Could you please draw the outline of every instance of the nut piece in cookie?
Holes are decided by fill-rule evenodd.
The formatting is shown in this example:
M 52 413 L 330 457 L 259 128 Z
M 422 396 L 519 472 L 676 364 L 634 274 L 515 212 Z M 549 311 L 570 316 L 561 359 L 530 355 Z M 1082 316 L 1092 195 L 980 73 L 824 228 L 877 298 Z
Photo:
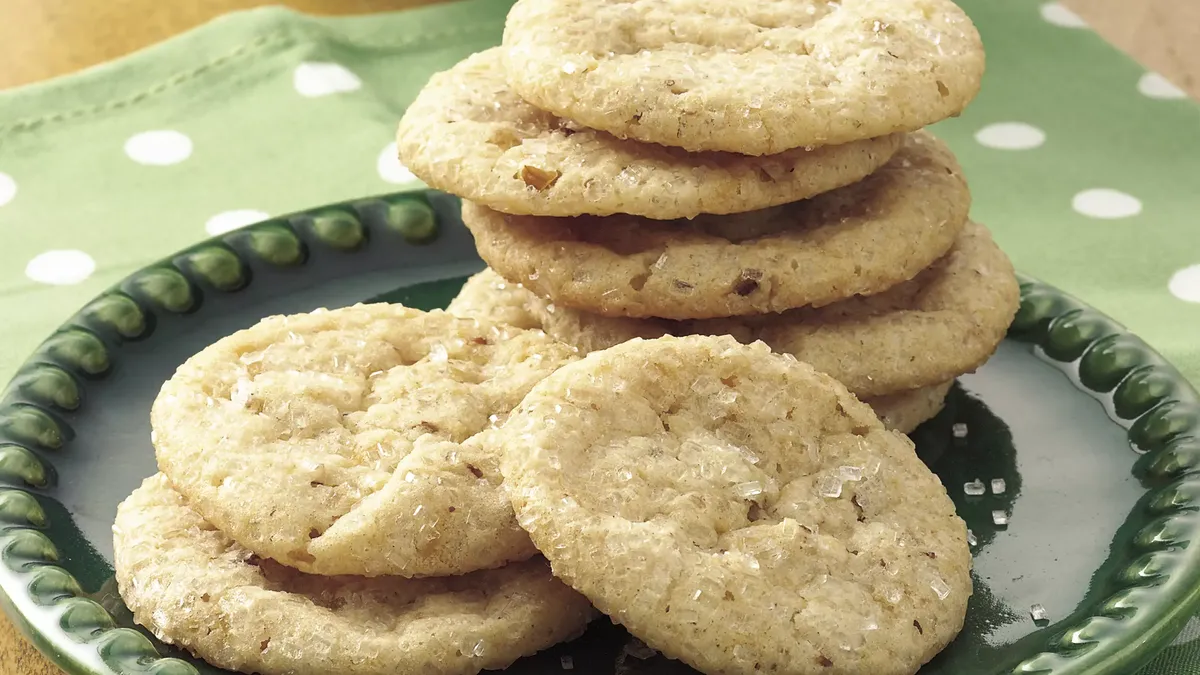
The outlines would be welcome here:
M 137 621 L 166 643 L 178 645 L 218 667 L 270 675 L 467 675 L 508 666 L 516 659 L 580 635 L 594 613 L 585 599 L 551 576 L 545 561 L 533 560 L 460 576 L 424 579 L 309 576 L 250 553 L 196 514 L 160 473 L 146 480 L 119 508 L 114 527 L 114 563 L 119 590 Z
M 555 573 L 651 647 L 703 671 L 743 675 L 758 673 L 909 675 L 944 647 L 961 630 L 971 589 L 966 528 L 940 482 L 919 459 L 907 437 L 885 430 L 874 414 L 834 380 L 761 344 L 742 345 L 730 337 L 692 337 L 629 341 L 566 366 L 536 385 L 491 440 L 503 452 L 502 473 L 520 522 L 550 560 Z
M 268 319 L 214 343 L 184 363 L 162 389 L 150 413 L 159 467 L 199 514 L 251 551 L 309 573 L 420 576 L 465 573 L 531 557 L 535 550 L 517 524 L 501 487 L 496 458 L 474 438 L 503 418 L 539 380 L 576 357 L 575 350 L 541 333 L 393 305 L 375 304 Z

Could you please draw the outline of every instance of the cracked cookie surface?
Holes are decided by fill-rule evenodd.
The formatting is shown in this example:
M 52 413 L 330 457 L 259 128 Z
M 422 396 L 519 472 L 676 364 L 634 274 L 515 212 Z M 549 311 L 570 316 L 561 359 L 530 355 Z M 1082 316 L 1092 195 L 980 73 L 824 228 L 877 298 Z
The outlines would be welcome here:
M 507 666 L 518 658 L 581 634 L 594 612 L 585 599 L 552 576 L 544 560 L 537 559 L 461 576 L 423 579 L 310 576 L 256 556 L 242 548 L 192 510 L 161 473 L 151 477 L 119 506 L 114 527 L 114 564 L 120 593 L 138 621 L 166 643 L 179 645 L 219 667 L 246 672 L 298 675 L 466 675 Z
M 621 137 L 681 147 L 690 151 L 719 150 L 755 155 L 778 153 L 794 147 L 834 144 L 920 128 L 960 112 L 977 94 L 986 61 L 980 37 L 967 15 L 950 0 L 744 0 L 716 3 L 703 0 L 518 0 L 508 15 L 503 41 L 510 84 L 525 99 L 537 107 Z
M 619 139 L 607 133 L 585 128 L 533 107 L 507 88 L 499 48 L 473 55 L 446 72 L 434 76 L 406 112 L 397 130 L 398 148 L 402 163 L 433 188 L 444 190 L 504 213 L 547 216 L 633 214 L 656 219 L 690 218 L 702 213 L 737 213 L 807 198 L 860 180 L 886 162 L 900 146 L 902 134 L 807 150 L 801 148 L 770 156 L 752 157 L 730 153 L 689 153 L 678 148 Z
M 426 576 L 468 572 L 530 557 L 536 551 L 518 526 L 501 488 L 496 458 L 484 449 L 476 436 L 507 414 L 536 382 L 575 357 L 575 350 L 541 333 L 384 303 L 270 318 L 214 343 L 184 363 L 163 387 L 150 412 L 158 465 L 197 512 L 251 551 L 309 573 Z
M 971 197 L 956 160 L 943 143 L 924 131 L 906 135 L 905 144 L 884 167 L 857 183 L 798 202 L 742 214 L 702 216 L 692 220 L 660 221 L 628 216 L 558 218 L 508 215 L 464 201 L 463 220 L 473 234 L 479 254 L 495 271 L 555 303 L 607 316 L 653 317 L 695 319 L 769 313 L 810 305 L 820 306 L 858 294 L 875 294 L 911 278 L 949 250 L 966 221 Z
M 971 587 L 966 529 L 940 482 L 920 461 L 907 437 L 885 430 L 877 418 L 836 381 L 761 344 L 743 345 L 730 337 L 690 337 L 631 341 L 571 363 L 538 384 L 491 439 L 504 449 L 501 468 L 518 517 L 559 577 L 652 647 L 707 673 L 911 674 L 944 647 L 962 627 Z

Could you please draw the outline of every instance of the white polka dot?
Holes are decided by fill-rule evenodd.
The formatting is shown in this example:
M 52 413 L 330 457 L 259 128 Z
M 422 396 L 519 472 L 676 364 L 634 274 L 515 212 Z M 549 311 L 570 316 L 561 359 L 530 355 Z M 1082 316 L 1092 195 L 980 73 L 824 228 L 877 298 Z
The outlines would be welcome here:
M 1058 2 L 1047 2 L 1042 5 L 1040 9 L 1041 15 L 1044 20 L 1050 23 L 1061 27 L 1072 28 L 1087 28 L 1088 24 L 1078 15 Z
M 1022 122 L 1003 122 L 989 125 L 979 130 L 975 136 L 978 143 L 989 148 L 1008 150 L 1025 150 L 1037 148 L 1044 144 L 1046 137 L 1045 132 L 1038 128 Z
M 124 148 L 127 155 L 136 162 L 146 165 L 162 166 L 176 164 L 186 160 L 192 153 L 193 145 L 189 137 L 179 132 L 171 130 L 156 130 L 135 134 L 126 141 Z
M 1142 212 L 1142 204 L 1140 200 L 1133 196 L 1120 191 L 1104 188 L 1096 188 L 1083 191 L 1075 195 L 1072 202 L 1073 209 L 1083 215 L 1100 219 L 1118 219 L 1134 216 Z
M 1188 94 L 1159 74 L 1152 72 L 1148 72 L 1139 79 L 1138 86 L 1138 91 L 1149 98 L 1158 99 L 1186 99 Z
M 234 230 L 269 218 L 269 214 L 261 211 L 249 209 L 239 209 L 219 213 L 206 220 L 205 229 L 210 236 L 218 236 Z
M 55 285 L 70 285 L 82 282 L 94 272 L 96 266 L 92 257 L 80 250 L 53 250 L 42 253 L 30 260 L 25 269 L 26 276 L 36 282 Z
M 319 97 L 344 92 L 354 91 L 361 88 L 362 82 L 355 74 L 340 64 L 325 62 L 304 62 L 297 66 L 293 74 L 293 85 L 298 93 L 306 97 Z
M 14 179 L 7 174 L 0 172 L 0 207 L 10 202 L 15 198 L 17 191 L 17 185 Z
M 377 171 L 383 180 L 391 184 L 421 183 L 414 174 L 401 164 L 398 157 L 397 143 L 392 142 L 383 149 L 377 159 Z
M 1182 269 L 1174 273 L 1169 282 L 1169 290 L 1176 297 L 1187 302 L 1200 303 L 1200 263 Z

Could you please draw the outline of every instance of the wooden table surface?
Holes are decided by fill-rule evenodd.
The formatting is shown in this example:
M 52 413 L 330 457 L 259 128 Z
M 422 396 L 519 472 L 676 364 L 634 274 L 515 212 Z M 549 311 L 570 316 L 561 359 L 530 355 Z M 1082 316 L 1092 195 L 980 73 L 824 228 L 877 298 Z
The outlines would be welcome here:
M 207 0 L 197 3 L 154 0 L 108 0 L 102 3 L 85 0 L 2 0 L 0 10 L 0 89 L 45 79 L 117 57 L 170 36 L 226 12 L 253 6 L 278 3 L 268 0 Z M 1064 0 L 1066 4 L 1080 14 L 1108 40 L 1200 99 L 1200 0 Z M 16 675 L 61 675 L 59 670 L 26 643 L 4 618 L 0 616 L 0 673 Z M 439 0 L 286 0 L 282 3 L 303 11 L 324 14 L 363 13 L 430 4 Z

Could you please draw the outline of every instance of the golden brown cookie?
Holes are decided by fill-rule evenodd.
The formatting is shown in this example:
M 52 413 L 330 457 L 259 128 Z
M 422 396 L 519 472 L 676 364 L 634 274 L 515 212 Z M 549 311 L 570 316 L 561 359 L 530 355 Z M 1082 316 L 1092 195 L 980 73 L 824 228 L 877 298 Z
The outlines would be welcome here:
M 858 183 L 799 202 L 743 214 L 700 217 L 690 221 L 658 221 L 630 216 L 559 218 L 507 215 L 465 201 L 462 218 L 473 234 L 480 254 L 496 272 L 557 304 L 604 315 L 680 319 L 722 317 L 783 311 L 796 307 L 826 304 L 858 294 L 875 294 L 911 278 L 949 250 L 967 218 L 971 196 L 954 157 L 942 143 L 923 131 L 908 135 L 904 146 L 885 167 Z
M 689 332 L 732 333 L 744 341 L 762 340 L 779 352 L 789 353 L 840 380 L 860 397 L 880 396 L 912 388 L 934 386 L 976 369 L 991 356 L 1004 337 L 1019 306 L 1019 286 L 1011 263 L 984 226 L 971 222 L 965 227 L 948 254 L 913 279 L 877 295 L 853 298 L 817 309 L 803 308 L 772 316 L 748 317 L 738 320 L 691 322 Z
M 791 148 L 841 143 L 919 128 L 961 112 L 978 91 L 986 60 L 979 34 L 965 13 L 950 0 L 741 0 L 732 3 L 700 0 L 519 0 L 508 15 L 503 41 L 509 82 L 516 92 L 538 108 L 617 136 L 700 151 L 717 150 L 756 155 L 778 153 Z
M 532 301 L 538 299 L 519 284 L 509 282 L 489 268 L 468 278 L 458 293 L 445 309 L 448 313 L 462 317 L 478 319 L 492 323 L 505 324 L 524 329 L 545 330 Z
M 489 268 L 467 279 L 459 293 L 446 308 L 448 312 L 461 316 L 499 323 L 505 323 L 523 328 L 543 330 L 560 341 L 575 347 L 582 353 L 601 350 L 637 337 L 650 339 L 669 334 L 679 334 L 683 327 L 683 323 L 660 319 L 636 319 L 621 317 L 607 317 L 557 306 L 537 296 L 521 285 L 507 281 L 493 270 Z
M 585 353 L 604 349 L 631 339 L 693 334 L 732 335 L 744 343 L 762 339 L 778 352 L 789 353 L 841 381 L 855 394 L 864 398 L 884 396 L 916 388 L 936 387 L 985 363 L 1003 339 L 1019 305 L 1019 288 L 1011 263 L 983 226 L 969 222 L 947 255 L 909 281 L 875 295 L 844 300 L 816 309 L 804 308 L 778 314 L 695 321 L 675 321 L 602 316 L 553 304 L 487 270 L 469 280 L 462 296 L 472 298 L 472 317 L 501 320 L 514 316 Z
M 473 675 L 479 671 L 503 668 L 519 658 L 581 634 L 594 612 L 585 599 L 552 577 L 544 560 L 533 560 L 468 575 L 425 579 L 310 576 L 258 557 L 234 542 L 194 512 L 160 473 L 146 480 L 118 509 L 114 530 L 114 564 L 120 593 L 137 621 L 166 643 L 178 645 L 218 667 L 272 675 Z
M 765 673 L 909 675 L 949 643 L 962 627 L 971 587 L 967 532 L 942 484 L 922 463 L 906 436 L 885 430 L 874 414 L 836 381 L 759 343 L 744 346 L 729 336 L 633 340 L 567 365 L 538 384 L 491 439 L 503 451 L 502 473 L 519 520 L 551 562 L 554 573 L 648 645 L 703 672 L 749 675 Z
M 869 405 L 887 429 L 907 434 L 934 417 L 943 409 L 947 395 L 953 384 L 953 380 L 941 384 L 864 399 L 863 402 Z
M 775 155 L 758 157 L 716 152 L 694 154 L 675 148 L 615 138 L 607 133 L 584 128 L 529 105 L 507 87 L 499 48 L 478 53 L 446 72 L 435 75 L 406 112 L 397 132 L 401 162 L 429 185 L 505 213 L 550 216 L 633 214 L 655 219 L 689 218 L 702 213 L 733 213 L 753 210 L 810 197 L 860 180 L 886 162 L 900 146 L 902 134 L 813 149 L 798 148 Z
M 508 282 L 491 270 L 487 269 L 468 279 L 460 292 L 446 309 L 453 314 L 534 329 L 541 329 L 585 353 L 601 350 L 635 338 L 653 339 L 667 335 L 685 335 L 690 323 L 651 319 L 636 319 L 603 317 L 565 308 L 559 309 L 534 295 L 519 285 Z M 878 414 L 887 429 L 908 433 L 941 411 L 952 380 L 941 384 L 862 399 Z M 739 330 L 738 334 L 745 339 L 747 334 Z
M 536 382 L 575 357 L 575 350 L 541 333 L 383 303 L 271 318 L 214 343 L 184 363 L 162 389 L 150 412 L 159 467 L 199 514 L 249 550 L 309 573 L 420 576 L 464 573 L 531 557 L 535 550 L 517 524 L 500 485 L 497 458 L 484 449 L 476 436 L 506 415 Z

